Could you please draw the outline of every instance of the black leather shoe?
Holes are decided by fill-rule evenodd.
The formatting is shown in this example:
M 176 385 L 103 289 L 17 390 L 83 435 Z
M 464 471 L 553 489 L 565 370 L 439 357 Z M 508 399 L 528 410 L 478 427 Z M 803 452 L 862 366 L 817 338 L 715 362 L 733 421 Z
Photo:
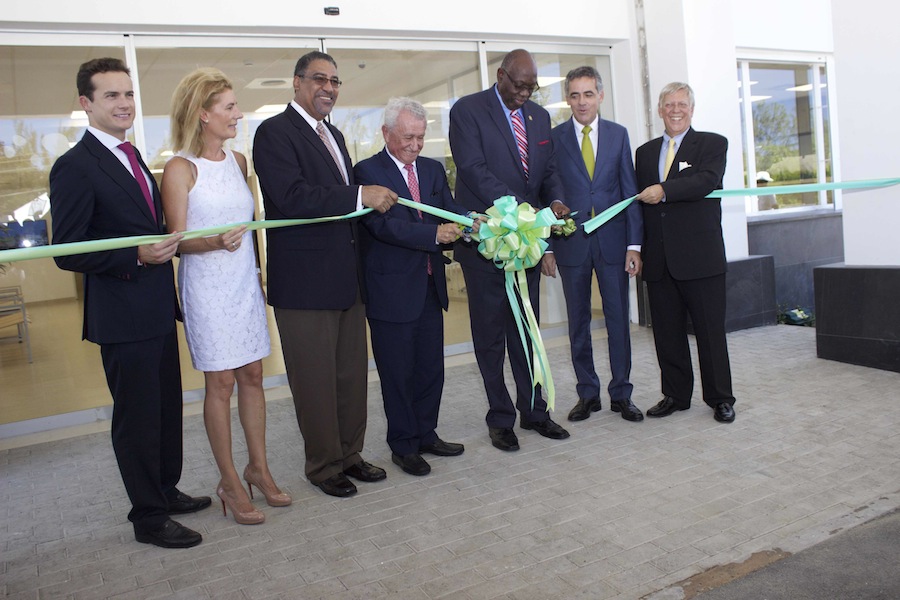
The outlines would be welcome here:
M 489 433 L 493 446 L 504 451 L 516 451 L 520 449 L 517 437 L 512 428 L 499 428 L 489 427 Z
M 591 399 L 580 398 L 574 407 L 572 408 L 567 417 L 569 421 L 581 421 L 587 419 L 590 415 L 591 412 L 598 412 L 602 409 L 600 397 L 597 398 Z
M 727 423 L 732 423 L 735 419 L 735 412 L 732 406 L 727 403 L 723 402 L 718 404 L 717 404 L 714 410 L 714 417 L 716 421 Z
M 357 488 L 343 473 L 339 473 L 315 485 L 321 489 L 326 494 L 337 497 L 347 497 L 357 493 Z
M 364 482 L 374 482 L 386 479 L 386 474 L 385 470 L 361 460 L 361 461 L 344 470 L 344 474 Z
M 569 437 L 569 433 L 563 428 L 548 418 L 546 421 L 533 422 L 521 420 L 520 423 L 521 428 L 527 430 L 533 430 L 545 437 L 552 439 L 564 439 Z
M 187 495 L 177 490 L 174 499 L 170 499 L 168 503 L 168 514 L 183 514 L 196 512 L 211 506 L 211 498 L 207 496 L 193 497 Z
M 643 421 L 644 417 L 640 410 L 629 400 L 617 400 L 611 401 L 611 410 L 614 412 L 621 413 L 622 418 L 629 421 L 636 422 Z
M 431 466 L 417 453 L 401 456 L 392 452 L 392 462 L 401 467 L 403 471 L 411 475 L 418 476 L 424 476 L 431 472 Z
M 420 453 L 427 453 L 439 456 L 458 456 L 464 452 L 464 444 L 445 442 L 438 437 L 433 443 L 420 447 Z
M 199 545 L 202 541 L 202 537 L 199 533 L 188 528 L 173 520 L 169 519 L 158 529 L 141 532 L 135 531 L 135 538 L 138 542 L 150 544 L 165 548 L 187 548 Z
M 689 409 L 689 405 L 686 406 L 672 397 L 666 396 L 652 408 L 647 410 L 647 416 L 652 417 L 665 417 L 677 411 L 681 411 Z

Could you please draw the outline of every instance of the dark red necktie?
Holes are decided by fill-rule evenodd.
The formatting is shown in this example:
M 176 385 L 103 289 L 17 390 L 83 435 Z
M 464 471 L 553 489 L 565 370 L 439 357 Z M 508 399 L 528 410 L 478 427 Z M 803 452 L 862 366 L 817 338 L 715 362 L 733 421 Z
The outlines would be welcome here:
M 134 177 L 139 185 L 153 217 L 155 221 L 157 217 L 154 202 L 143 171 L 138 160 L 134 149 L 130 142 L 126 141 L 118 146 L 127 156 L 133 172 Z
M 413 165 L 411 164 L 407 164 L 403 166 L 408 171 L 408 187 L 413 200 L 418 203 L 421 203 L 420 189 L 418 183 Z M 427 260 L 427 271 L 430 276 L 432 273 L 432 268 L 430 258 L 428 255 Z M 422 217 L 422 213 L 419 209 L 418 214 L 420 220 Z

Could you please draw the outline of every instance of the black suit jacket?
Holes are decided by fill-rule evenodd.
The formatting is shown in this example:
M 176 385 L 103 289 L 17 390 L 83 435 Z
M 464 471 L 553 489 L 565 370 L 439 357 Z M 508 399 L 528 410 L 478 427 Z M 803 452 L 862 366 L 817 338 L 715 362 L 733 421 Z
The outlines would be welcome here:
M 437 228 L 444 220 L 426 213 L 420 218 L 416 210 L 397 204 L 386 213 L 369 215 L 363 220 L 364 228 L 362 234 L 366 284 L 368 294 L 367 317 L 392 322 L 410 322 L 418 319 L 424 306 L 428 287 L 427 261 L 430 257 L 433 279 L 441 306 L 446 310 L 448 303 L 444 258 L 441 252 L 442 248 L 435 243 Z M 463 214 L 467 211 L 453 200 L 443 166 L 433 159 L 419 157 L 416 162 L 421 202 L 455 213 Z M 412 199 L 406 181 L 385 149 L 378 154 L 357 164 L 354 169 L 356 178 L 363 185 L 376 184 L 389 188 L 403 198 Z
M 662 278 L 666 266 L 674 280 L 698 279 L 723 274 L 726 269 L 725 251 L 721 225 L 721 200 L 704 197 L 716 189 L 721 189 L 726 165 L 727 139 L 720 135 L 688 129 L 677 152 L 667 180 L 661 183 L 666 195 L 666 201 L 654 205 L 642 204 L 644 223 L 644 242 L 642 248 L 643 269 L 642 276 L 646 281 L 657 281 Z M 637 148 L 635 164 L 638 190 L 659 182 L 659 159 L 663 141 L 661 136 Z
M 346 214 L 356 210 L 359 185 L 355 185 L 351 161 L 342 135 L 336 127 L 326 124 L 339 145 L 351 185 L 345 183 L 337 166 L 315 131 L 292 106 L 288 105 L 285 111 L 264 121 L 255 134 L 253 151 L 254 165 L 261 187 L 267 220 L 322 217 Z M 354 305 L 358 293 L 364 299 L 357 238 L 357 218 L 320 224 L 267 229 L 268 253 L 268 303 L 277 308 L 312 310 L 344 310 Z
M 516 144 L 505 114 L 508 110 L 500 102 L 493 86 L 487 90 L 463 97 L 456 102 L 450 112 L 449 140 L 457 171 L 456 190 L 456 201 L 468 209 L 484 213 L 497 198 L 508 195 L 515 196 L 519 202 L 527 202 L 537 210 L 547 206 L 555 199 L 565 201 L 563 189 L 556 172 L 550 118 L 547 111 L 532 101 L 526 102 L 522 109 L 528 144 L 529 177 L 526 179 Z M 475 245 L 459 244 L 454 257 L 462 264 L 501 274 L 503 272 L 478 253 Z
M 164 234 L 163 214 L 158 187 L 151 176 L 152 192 L 157 216 L 155 221 L 136 180 L 112 152 L 88 131 L 81 141 L 56 161 L 50 173 L 50 193 L 53 221 L 53 243 L 64 243 L 128 236 Z M 134 342 L 161 336 L 172 331 L 178 313 L 172 264 L 138 266 L 137 247 L 54 258 L 59 268 L 84 273 L 84 314 L 83 337 L 98 344 Z M 147 168 L 138 154 L 141 167 Z

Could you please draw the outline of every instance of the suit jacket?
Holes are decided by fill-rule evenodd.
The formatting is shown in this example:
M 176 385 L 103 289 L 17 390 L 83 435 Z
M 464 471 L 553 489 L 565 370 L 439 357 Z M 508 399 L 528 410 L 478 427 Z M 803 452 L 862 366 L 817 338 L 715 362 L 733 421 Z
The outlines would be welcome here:
M 508 110 L 500 102 L 493 87 L 464 97 L 456 102 L 450 112 L 449 140 L 457 171 L 456 201 L 467 209 L 484 213 L 499 196 L 514 195 L 519 202 L 527 202 L 538 210 L 557 199 L 565 202 L 563 189 L 556 172 L 549 114 L 536 103 L 529 101 L 522 107 L 529 151 L 529 177 L 526 179 L 516 144 L 505 114 Z M 489 261 L 481 257 L 474 245 L 458 244 L 454 256 L 461 264 L 503 274 Z
M 426 213 L 420 218 L 414 209 L 397 204 L 384 214 L 373 213 L 364 218 L 361 238 L 366 287 L 368 292 L 367 317 L 375 319 L 400 323 L 415 321 L 422 312 L 428 290 L 427 262 L 430 257 L 433 279 L 441 305 L 446 311 L 448 304 L 444 257 L 441 253 L 442 248 L 435 243 L 437 228 L 444 220 Z M 419 157 L 416 162 L 421 202 L 449 211 L 463 214 L 467 211 L 453 200 L 443 166 L 433 159 Z M 389 188 L 401 197 L 412 199 L 406 181 L 385 148 L 378 154 L 357 164 L 354 169 L 356 179 L 363 185 L 376 184 Z
M 285 111 L 262 122 L 255 135 L 253 151 L 254 166 L 259 178 L 267 220 L 322 217 L 346 214 L 356 210 L 359 186 L 355 185 L 351 161 L 342 135 L 336 127 L 326 124 L 337 142 L 348 174 L 350 186 L 345 183 L 339 169 L 317 134 L 292 106 L 288 105 Z M 358 293 L 365 300 L 365 290 L 362 284 L 358 253 L 357 218 L 320 224 L 268 229 L 267 234 L 268 303 L 277 308 L 313 310 L 345 310 L 355 303 Z
M 642 204 L 644 223 L 644 243 L 642 248 L 643 278 L 648 281 L 657 281 L 663 276 L 665 267 L 675 280 L 698 279 L 723 274 L 726 269 L 725 251 L 721 225 L 721 200 L 704 197 L 716 189 L 721 189 L 726 165 L 727 139 L 720 135 L 688 129 L 677 152 L 667 180 L 661 183 L 666 195 L 665 201 L 654 205 Z M 661 136 L 644 144 L 636 152 L 636 171 L 638 188 L 642 190 L 659 182 L 659 160 L 662 144 Z
M 153 217 L 137 181 L 112 152 L 88 131 L 76 145 L 57 160 L 50 172 L 50 192 L 53 220 L 53 243 L 64 243 L 127 236 L 165 234 L 159 188 L 151 176 L 150 180 L 157 218 Z M 172 263 L 139 266 L 137 247 L 54 258 L 59 268 L 84 273 L 84 313 L 83 338 L 99 344 L 134 342 L 165 335 L 173 330 L 178 313 Z M 138 153 L 140 165 L 147 168 Z
M 557 263 L 568 267 L 584 264 L 588 257 L 591 236 L 597 236 L 602 256 L 607 264 L 624 264 L 627 245 L 641 245 L 643 237 L 643 221 L 640 208 L 635 202 L 590 236 L 580 226 L 591 217 L 592 208 L 596 215 L 620 201 L 637 194 L 635 174 L 628 134 L 623 126 L 600 118 L 597 125 L 598 137 L 593 178 L 589 177 L 575 134 L 575 121 L 570 119 L 553 129 L 552 137 L 556 152 L 557 171 L 564 188 L 567 206 L 577 214 L 573 217 L 579 228 L 570 236 L 552 236 L 550 241 Z

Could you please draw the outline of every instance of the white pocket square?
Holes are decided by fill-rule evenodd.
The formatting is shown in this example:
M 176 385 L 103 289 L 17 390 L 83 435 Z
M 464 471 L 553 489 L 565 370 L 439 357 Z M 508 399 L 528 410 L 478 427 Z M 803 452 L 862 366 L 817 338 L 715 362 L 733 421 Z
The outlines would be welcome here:
M 681 161 L 680 163 L 679 161 L 679 172 L 692 167 L 692 165 L 685 161 Z

